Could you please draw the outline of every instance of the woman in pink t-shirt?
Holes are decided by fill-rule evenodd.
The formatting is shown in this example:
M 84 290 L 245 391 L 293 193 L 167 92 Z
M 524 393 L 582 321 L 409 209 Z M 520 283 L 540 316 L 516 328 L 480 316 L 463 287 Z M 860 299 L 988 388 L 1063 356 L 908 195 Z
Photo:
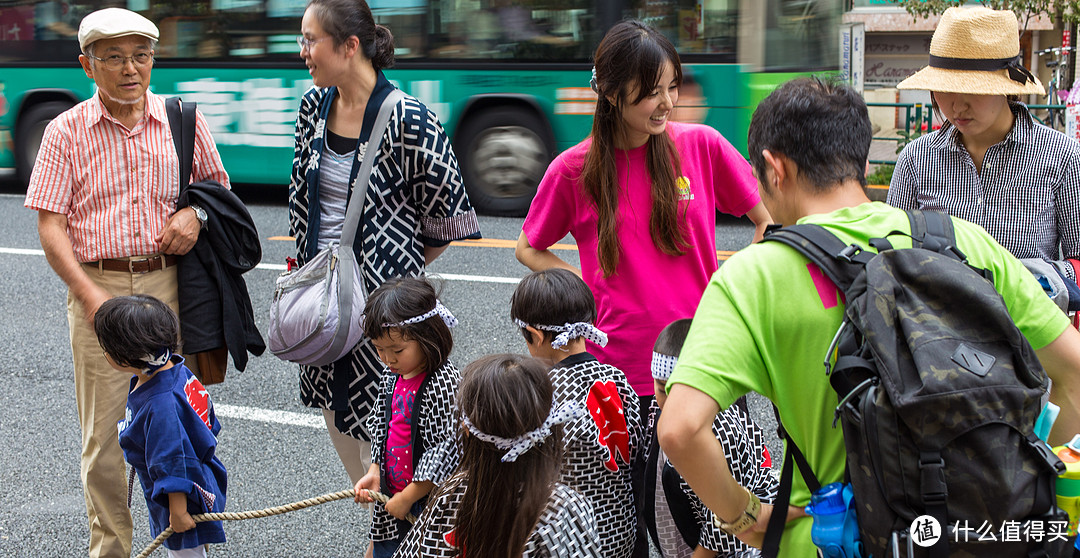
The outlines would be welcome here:
M 517 244 L 516 257 L 533 271 L 563 266 L 580 274 L 595 295 L 598 312 L 597 327 L 610 335 L 607 347 L 587 346 L 600 361 L 623 370 L 638 395 L 647 401 L 654 394 L 650 367 L 652 345 L 662 328 L 676 319 L 691 317 L 712 273 L 718 268 L 715 244 L 715 211 L 748 216 L 756 225 L 754 240 L 759 240 L 771 219 L 760 200 L 752 170 L 740 153 L 711 126 L 667 122 L 677 100 L 682 74 L 679 56 L 670 41 L 654 29 L 634 20 L 615 24 L 597 47 L 592 85 L 598 96 L 591 136 L 558 156 L 550 165 L 530 209 Z M 579 246 L 581 267 L 578 271 L 547 249 L 569 233 Z

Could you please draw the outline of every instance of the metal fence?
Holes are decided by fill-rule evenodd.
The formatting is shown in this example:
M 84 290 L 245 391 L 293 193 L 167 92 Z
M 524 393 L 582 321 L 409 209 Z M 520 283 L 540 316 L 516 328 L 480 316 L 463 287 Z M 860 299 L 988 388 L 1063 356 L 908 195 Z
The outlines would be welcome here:
M 870 161 L 871 165 L 890 164 L 895 163 L 897 154 L 906 143 L 931 130 L 933 111 L 931 105 L 920 103 L 887 103 L 867 102 L 868 108 L 883 107 L 903 111 L 902 128 L 897 128 L 895 136 L 874 136 L 872 140 L 879 141 L 895 142 L 896 146 L 895 151 L 871 148 Z M 1045 119 L 1055 111 L 1061 111 L 1064 115 L 1065 105 L 1055 104 L 1033 104 L 1027 106 L 1029 112 L 1037 122 L 1045 124 Z

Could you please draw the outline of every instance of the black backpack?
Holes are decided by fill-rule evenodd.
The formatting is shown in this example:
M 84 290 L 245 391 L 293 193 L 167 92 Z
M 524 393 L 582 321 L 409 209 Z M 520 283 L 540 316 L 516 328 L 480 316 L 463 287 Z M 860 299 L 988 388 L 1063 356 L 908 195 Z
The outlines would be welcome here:
M 844 243 L 819 225 L 797 225 L 769 232 L 765 240 L 784 242 L 811 260 L 842 290 L 846 303 L 843 322 L 830 348 L 823 348 L 826 374 L 839 399 L 834 423 L 841 422 L 847 454 L 845 479 L 853 486 L 856 513 L 865 556 L 960 556 L 987 557 L 1066 556 L 1070 541 L 1051 535 L 1051 522 L 1067 521 L 1067 516 L 1055 503 L 1055 479 L 1065 466 L 1033 432 L 1047 385 L 1046 375 L 1029 343 L 1016 327 L 986 271 L 970 267 L 956 245 L 951 219 L 943 213 L 908 211 L 913 249 L 893 249 L 886 239 L 870 240 L 877 253 Z M 764 556 L 776 556 L 790 494 L 792 462 L 797 465 L 812 492 L 821 487 L 795 444 L 787 439 L 780 491 L 766 537 Z M 922 515 L 934 516 L 942 527 L 941 538 L 927 549 L 914 544 L 908 534 L 914 520 Z M 998 541 L 980 540 L 985 521 Z M 1004 535 L 1000 528 L 1018 524 L 1019 536 Z M 1025 528 L 1042 528 L 1043 538 L 1028 534 Z

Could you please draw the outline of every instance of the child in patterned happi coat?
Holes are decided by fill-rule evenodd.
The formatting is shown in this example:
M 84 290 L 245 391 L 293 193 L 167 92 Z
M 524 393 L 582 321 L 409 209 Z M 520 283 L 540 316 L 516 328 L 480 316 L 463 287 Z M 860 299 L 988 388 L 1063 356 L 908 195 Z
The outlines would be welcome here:
M 373 558 L 391 558 L 411 526 L 404 518 L 409 514 L 420 514 L 430 492 L 456 468 L 457 456 L 453 443 L 455 428 L 453 409 L 460 374 L 449 358 L 452 347 L 451 329 L 457 321 L 438 299 L 435 289 L 423 277 L 391 278 L 371 293 L 366 303 L 364 318 L 364 334 L 371 339 L 385 367 L 379 394 L 368 420 L 367 427 L 372 434 L 372 460 L 368 472 L 355 486 L 357 502 L 372 502 L 366 489 L 391 496 L 387 504 L 375 503 L 370 536 Z
M 592 506 L 586 498 L 559 480 L 562 457 L 562 426 L 587 412 L 575 402 L 556 403 L 545 363 L 530 357 L 507 354 L 483 357 L 465 367 L 458 395 L 459 410 L 455 422 L 462 454 L 460 469 L 438 489 L 399 549 L 398 558 L 609 558 L 600 549 Z
M 169 526 L 176 532 L 163 542 L 170 558 L 201 558 L 206 556 L 205 544 L 226 542 L 221 521 L 195 523 L 191 515 L 224 512 L 228 474 L 216 455 L 217 435 L 221 428 L 207 390 L 185 365 L 179 351 L 180 333 L 179 320 L 171 308 L 159 299 L 144 295 L 113 297 L 103 303 L 94 316 L 94 329 L 105 356 L 112 368 L 132 375 L 124 419 L 118 422 L 119 443 L 133 475 L 138 475 L 148 509 L 151 534 L 156 537 Z
M 673 322 L 661 331 L 654 346 L 651 367 L 656 395 L 648 420 L 648 437 L 651 441 L 647 451 L 645 522 L 652 540 L 664 558 L 695 558 L 734 557 L 747 558 L 760 556 L 760 551 L 723 532 L 715 524 L 713 515 L 669 462 L 657 442 L 655 427 L 666 400 L 666 383 L 674 368 L 692 319 L 681 319 Z M 773 503 L 779 483 L 771 473 L 771 458 L 765 445 L 763 432 L 749 414 L 743 397 L 727 409 L 717 414 L 712 425 L 713 432 L 722 445 L 736 480 L 757 495 L 763 503 Z
M 638 398 L 625 376 L 619 369 L 600 362 L 586 350 L 586 338 L 603 347 L 607 340 L 606 335 L 593 326 L 597 312 L 592 292 L 580 277 L 566 269 L 553 268 L 528 274 L 518 285 L 511 299 L 511 317 L 520 328 L 531 355 L 554 363 L 549 373 L 558 403 L 574 401 L 589 413 L 564 427 L 564 466 L 560 480 L 589 499 L 593 505 L 604 557 L 625 558 L 633 554 L 637 524 L 631 482 L 630 465 L 639 449 L 642 433 Z

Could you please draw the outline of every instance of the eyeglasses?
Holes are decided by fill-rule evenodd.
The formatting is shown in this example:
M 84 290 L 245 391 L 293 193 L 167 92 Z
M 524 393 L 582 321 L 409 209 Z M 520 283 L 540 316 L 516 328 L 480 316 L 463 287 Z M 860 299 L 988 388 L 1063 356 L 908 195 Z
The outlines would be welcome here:
M 331 37 L 324 37 L 316 39 L 308 39 L 302 36 L 297 36 L 297 42 L 302 52 L 305 48 L 310 50 L 316 43 L 320 42 Z
M 104 63 L 105 67 L 110 70 L 119 70 L 124 67 L 127 61 L 131 60 L 133 65 L 137 68 L 146 67 L 153 59 L 153 52 L 141 52 L 128 57 L 117 55 L 113 55 L 103 58 L 87 54 L 87 56 L 93 59 Z

